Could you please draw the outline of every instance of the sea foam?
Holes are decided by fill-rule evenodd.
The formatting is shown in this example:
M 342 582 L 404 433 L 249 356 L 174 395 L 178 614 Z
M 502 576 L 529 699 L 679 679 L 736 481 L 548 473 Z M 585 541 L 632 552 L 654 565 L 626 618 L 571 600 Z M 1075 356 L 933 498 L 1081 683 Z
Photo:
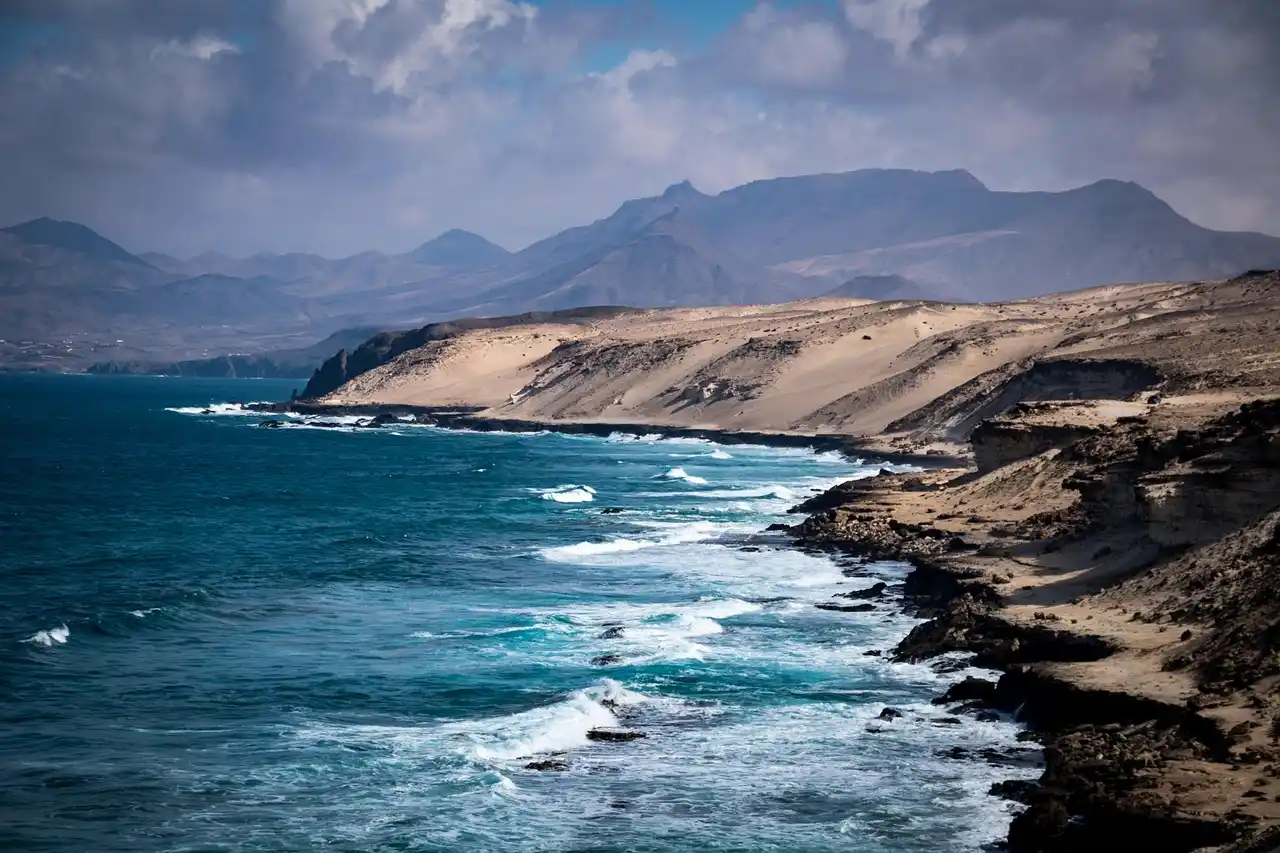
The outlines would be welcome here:
M 552 489 L 538 490 L 541 499 L 561 503 L 583 503 L 593 501 L 596 491 L 592 486 L 562 485 Z
M 692 485 L 705 485 L 709 482 L 703 477 L 692 475 L 687 472 L 681 467 L 675 467 L 670 469 L 662 475 L 665 479 L 676 480 L 681 480 Z
M 29 643 L 46 647 L 51 647 L 68 643 L 70 631 L 66 624 L 40 631 L 23 641 Z
M 473 731 L 469 734 L 477 743 L 471 751 L 474 758 L 484 761 L 509 761 L 543 754 L 563 752 L 589 745 L 588 732 L 593 729 L 618 726 L 618 718 L 601 702 L 608 701 L 612 706 L 634 704 L 644 700 L 643 695 L 626 690 L 616 681 L 606 680 L 592 688 L 575 691 L 562 700 L 546 706 L 499 718 L 482 721 L 477 726 L 484 734 Z

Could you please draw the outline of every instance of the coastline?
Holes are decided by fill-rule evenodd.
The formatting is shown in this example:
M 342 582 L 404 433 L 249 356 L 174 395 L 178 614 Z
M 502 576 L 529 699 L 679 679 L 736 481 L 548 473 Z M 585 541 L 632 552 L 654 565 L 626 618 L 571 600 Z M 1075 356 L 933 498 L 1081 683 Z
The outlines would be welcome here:
M 955 452 L 936 451 L 923 453 L 897 450 L 874 441 L 841 434 L 777 430 L 743 430 L 663 424 L 652 421 L 582 421 L 508 418 L 483 415 L 484 406 L 426 406 L 392 403 L 332 404 L 301 400 L 289 402 L 244 404 L 246 409 L 267 414 L 291 413 L 314 416 L 386 418 L 414 417 L 418 422 L 446 429 L 464 429 L 479 432 L 542 431 L 603 437 L 618 433 L 642 435 L 657 432 L 669 437 L 704 439 L 727 445 L 749 444 L 774 447 L 807 447 L 819 451 L 835 451 L 852 458 L 868 458 L 888 464 L 907 464 L 929 469 L 967 463 L 968 456 L 954 447 Z
M 1280 484 L 1268 479 L 1280 460 L 1280 403 L 1211 399 L 1209 395 L 1169 405 L 1093 402 L 1024 404 L 981 425 L 972 435 L 973 456 L 903 453 L 845 436 L 722 430 L 640 423 L 542 421 L 487 417 L 474 408 L 292 403 L 259 410 L 393 418 L 409 416 L 445 428 L 491 431 L 545 430 L 594 435 L 629 432 L 779 446 L 806 446 L 923 469 L 847 482 L 792 508 L 802 519 L 787 532 L 796 548 L 840 553 L 865 560 L 900 560 L 912 564 L 902 601 L 911 614 L 926 619 L 893 649 L 896 660 L 922 662 L 950 652 L 971 653 L 975 665 L 1002 673 L 997 682 L 967 680 L 936 699 L 957 714 L 1012 714 L 1044 748 L 1044 772 L 1038 782 L 1011 781 L 993 786 L 992 794 L 1027 805 L 1008 830 L 1008 849 L 1014 853 L 1129 849 L 1124 840 L 1140 836 L 1162 850 L 1264 851 L 1250 839 L 1275 839 L 1280 830 L 1280 791 L 1268 791 L 1280 774 L 1270 687 L 1249 675 L 1234 692 L 1207 683 L 1197 649 L 1231 628 L 1185 606 L 1188 592 L 1154 594 L 1152 588 L 1179 584 L 1176 559 L 1202 553 L 1211 566 L 1223 538 L 1275 517 Z M 1238 589 L 1222 592 L 1233 608 L 1246 606 Z M 1207 482 L 1198 469 L 1214 469 Z
M 838 486 L 794 509 L 807 517 L 789 531 L 798 545 L 876 559 L 900 559 L 915 566 L 906 583 L 906 602 L 924 621 L 894 649 L 894 659 L 919 663 L 949 652 L 972 653 L 974 664 L 1002 672 L 998 682 L 973 683 L 946 697 L 956 713 L 1011 712 L 1044 747 L 1045 769 L 1039 781 L 997 784 L 992 793 L 1027 805 L 1009 828 L 1008 849 L 1014 853 L 1131 849 L 1135 837 L 1162 851 L 1271 851 L 1280 840 L 1280 761 L 1271 644 L 1264 633 L 1274 615 L 1266 604 L 1279 528 L 1280 400 L 1251 402 L 1194 426 L 1163 411 L 1080 434 L 1052 423 L 1050 447 L 1035 441 L 1038 412 L 1021 411 L 975 435 L 981 468 L 884 475 Z

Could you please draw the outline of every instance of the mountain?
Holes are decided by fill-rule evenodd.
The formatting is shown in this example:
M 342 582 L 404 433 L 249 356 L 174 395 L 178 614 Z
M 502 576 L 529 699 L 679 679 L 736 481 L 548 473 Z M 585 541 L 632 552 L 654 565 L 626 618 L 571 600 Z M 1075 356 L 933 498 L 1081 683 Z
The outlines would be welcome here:
M 473 269 L 489 266 L 500 262 L 510 256 L 510 252 L 477 234 L 459 229 L 452 229 L 429 241 L 403 256 L 417 264 L 453 269 Z
M 934 300 L 946 298 L 942 295 L 932 292 L 913 281 L 902 276 L 901 275 L 857 276 L 823 294 L 824 296 L 857 298 L 881 301 L 914 300 Z
M 113 361 L 97 362 L 89 366 L 85 372 L 93 374 L 165 375 L 169 376 L 279 378 L 307 378 L 337 350 L 353 349 L 382 331 L 374 326 L 339 330 L 318 342 L 304 347 L 275 350 L 256 355 L 226 355 L 210 358 L 184 360 L 172 362 L 138 361 Z
M 1276 265 L 1280 260 L 1280 240 L 1263 235 L 1216 232 L 1193 224 L 1147 190 L 1133 183 L 1106 180 L 1065 192 L 992 192 L 966 171 L 927 173 L 898 170 L 865 170 L 856 172 L 759 181 L 720 194 L 693 213 L 716 240 L 750 260 L 793 273 L 823 278 L 834 285 L 858 275 L 898 274 L 973 300 L 998 300 L 1123 281 L 1182 280 L 1228 276 L 1252 267 Z
M 683 180 L 658 195 L 625 201 L 609 216 L 559 232 L 512 254 L 470 231 L 451 230 L 400 256 L 370 251 L 335 260 L 308 253 L 263 253 L 240 259 L 210 251 L 184 260 L 156 253 L 137 256 L 80 224 L 41 219 L 0 230 L 0 339 L 60 340 L 83 336 L 111 343 L 126 338 L 131 359 L 183 360 L 210 350 L 259 352 L 278 347 L 278 339 L 325 335 L 343 327 L 411 328 L 471 316 L 497 317 L 602 304 L 653 307 L 782 301 L 834 293 L 868 298 L 997 301 L 1118 282 L 1225 278 L 1248 269 L 1280 266 L 1280 239 L 1260 234 L 1217 232 L 1192 223 L 1148 190 L 1134 183 L 1107 179 L 1063 192 L 994 191 L 964 170 L 928 172 L 876 169 L 760 180 L 710 196 Z
M 825 293 L 857 277 L 899 275 L 914 282 L 924 296 L 972 301 L 999 300 L 1122 281 L 1189 280 L 1228 276 L 1247 269 L 1280 265 L 1280 239 L 1263 235 L 1214 232 L 1191 223 L 1142 186 L 1109 179 L 1066 192 L 993 192 L 967 171 L 924 172 L 876 169 L 756 181 L 715 195 L 703 194 L 686 181 L 671 186 L 660 195 L 624 202 L 612 215 L 540 240 L 493 267 L 395 287 L 387 292 L 403 321 L 482 314 L 491 315 L 601 301 L 641 306 L 714 304 L 732 292 L 755 301 L 773 301 Z M 649 231 L 678 208 L 681 233 L 666 244 Z
M 456 312 L 485 314 L 552 310 L 591 305 L 625 305 L 633 307 L 740 304 L 764 301 L 782 301 L 804 295 L 802 277 L 749 264 L 714 244 L 693 219 L 683 214 L 678 206 L 649 206 L 645 212 L 665 211 L 647 222 L 629 210 L 622 213 L 627 222 L 641 223 L 632 230 L 609 221 L 600 224 L 599 234 L 586 229 L 571 237 L 578 253 L 572 260 L 483 292 L 482 302 L 470 297 L 437 304 L 439 308 Z M 564 249 L 555 247 L 534 257 L 557 258 Z M 529 262 L 516 256 L 516 263 Z
M 104 261 L 114 261 L 151 267 L 147 262 L 125 250 L 117 244 L 103 237 L 84 225 L 47 218 L 39 218 L 0 230 L 16 237 L 28 244 L 62 249 Z
M 305 301 L 286 292 L 279 281 L 262 276 L 248 279 L 216 274 L 206 274 L 166 283 L 137 296 L 137 314 L 163 318 L 172 323 L 194 327 L 210 325 L 251 324 L 272 325 L 307 317 L 307 305 Z

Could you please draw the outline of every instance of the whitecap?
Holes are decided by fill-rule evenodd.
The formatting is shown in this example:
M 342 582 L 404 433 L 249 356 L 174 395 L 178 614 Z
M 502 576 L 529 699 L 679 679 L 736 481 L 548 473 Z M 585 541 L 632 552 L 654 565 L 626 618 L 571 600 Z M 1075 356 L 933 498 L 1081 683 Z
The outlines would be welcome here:
M 676 525 L 670 533 L 658 539 L 637 539 L 617 538 L 602 542 L 581 542 L 569 545 L 541 549 L 538 553 L 546 559 L 556 562 L 574 562 L 578 559 L 604 555 L 630 552 L 659 547 L 699 542 L 712 539 L 731 531 L 744 528 L 740 526 L 701 521 Z
M 735 489 L 699 492 L 699 497 L 723 499 L 765 498 L 776 498 L 786 500 L 792 500 L 795 496 L 791 488 L 777 484 L 769 484 L 764 486 L 742 489 Z
M 541 499 L 561 503 L 583 503 L 593 501 L 596 491 L 593 487 L 584 485 L 563 485 L 550 489 L 534 490 L 540 494 Z
M 138 618 L 144 618 L 152 613 L 159 612 L 163 608 L 155 607 L 144 609 L 134 610 L 130 611 L 130 614 Z
M 676 480 L 681 480 L 692 485 L 706 485 L 708 482 L 705 478 L 690 474 L 680 467 L 676 467 L 670 469 L 662 476 L 667 479 Z
M 174 407 L 166 408 L 165 411 L 188 415 L 256 415 L 261 413 L 248 408 L 244 405 L 239 403 L 212 403 L 206 406 L 182 407 Z
M 706 455 L 711 458 L 719 460 L 724 460 L 733 459 L 732 455 L 725 451 L 720 449 L 717 449 Z
M 67 643 L 69 638 L 70 632 L 66 623 L 56 627 L 36 632 L 36 633 L 22 642 L 30 643 L 46 647 L 50 647 Z
M 619 719 L 602 702 L 634 703 L 638 694 L 630 694 L 616 682 L 608 681 L 592 689 L 575 691 L 559 702 L 500 718 L 479 721 L 469 735 L 476 745 L 470 750 L 473 757 L 482 761 L 509 761 L 543 754 L 563 752 L 589 745 L 588 732 L 593 729 L 616 727 Z

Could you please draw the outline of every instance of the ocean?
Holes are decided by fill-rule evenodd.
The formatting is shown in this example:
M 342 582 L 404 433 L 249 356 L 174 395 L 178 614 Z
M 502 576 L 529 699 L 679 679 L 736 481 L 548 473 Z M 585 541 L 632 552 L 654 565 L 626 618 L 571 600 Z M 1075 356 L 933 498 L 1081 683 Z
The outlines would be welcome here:
M 1005 833 L 1011 806 L 987 794 L 992 782 L 1038 771 L 944 758 L 944 750 L 1018 747 L 1014 723 L 956 720 L 929 699 L 975 669 L 892 663 L 887 652 L 917 622 L 888 601 L 863 614 L 815 609 L 835 593 L 905 578 L 905 564 L 857 564 L 800 552 L 762 530 L 811 493 L 880 467 L 829 453 L 622 434 L 609 437 L 453 432 L 409 424 L 386 429 L 320 428 L 302 417 L 271 430 L 230 401 L 286 399 L 297 382 L 0 375 L 4 454 L 0 463 L 0 849 L 31 851 L 847 851 L 890 853 L 980 850 Z M 591 740 L 591 730 L 645 735 L 619 742 Z M 878 719 L 886 706 L 905 712 L 891 723 Z

